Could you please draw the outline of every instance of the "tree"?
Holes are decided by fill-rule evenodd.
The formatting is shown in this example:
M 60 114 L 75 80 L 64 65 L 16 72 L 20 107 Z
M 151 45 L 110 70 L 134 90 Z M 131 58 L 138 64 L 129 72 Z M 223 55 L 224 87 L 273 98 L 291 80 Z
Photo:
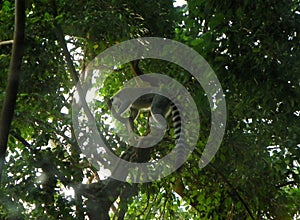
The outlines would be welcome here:
M 19 78 L 24 46 L 25 19 L 25 3 L 21 1 L 16 1 L 15 20 L 15 27 L 13 44 L 12 57 L 10 64 L 8 78 L 8 82 L 6 90 L 6 98 L 4 99 L 4 103 L 2 109 L 0 119 L 0 135 L 1 133 L 0 140 L 0 183 L 1 181 L 1 177 L 7 148 L 7 144 L 10 127 L 13 116 L 16 101 L 19 82 Z
M 20 87 L 8 140 L 6 158 L 0 190 L 0 217 L 4 219 L 84 219 L 86 215 L 93 219 L 159 219 L 290 219 L 299 214 L 300 155 L 299 136 L 299 57 L 299 1 L 264 1 L 260 0 L 239 2 L 189 0 L 185 6 L 174 8 L 172 2 L 160 0 L 154 2 L 132 1 L 75 1 L 71 3 L 62 0 L 38 1 L 31 0 L 26 3 L 26 24 L 25 47 L 21 69 Z M 145 184 L 124 183 L 113 179 L 100 180 L 96 170 L 82 154 L 74 135 L 71 114 L 74 87 L 83 70 L 96 55 L 113 45 L 128 39 L 146 36 L 168 37 L 184 43 L 199 52 L 209 63 L 217 74 L 225 93 L 228 110 L 226 133 L 220 149 L 213 160 L 204 169 L 199 169 L 198 163 L 210 130 L 210 110 L 204 91 L 186 71 L 173 64 L 158 60 L 143 60 L 138 63 L 143 72 L 159 72 L 173 77 L 186 87 L 195 99 L 201 120 L 201 132 L 196 148 L 183 167 L 180 177 L 175 173 L 161 180 Z M 6 43 L 13 39 L 15 3 L 5 0 L 0 5 L 0 43 L 0 69 L 0 97 L 1 109 L 5 109 L 4 101 L 12 92 L 4 92 L 10 59 L 14 57 L 11 53 L 11 44 Z M 95 117 L 100 121 L 99 128 L 116 154 L 130 160 L 132 151 L 105 122 L 110 111 L 105 101 L 99 101 L 96 107 L 100 109 Z M 104 88 L 99 92 L 103 96 L 112 97 L 125 82 L 134 76 L 129 64 L 118 67 L 115 74 L 106 80 Z M 142 159 L 158 158 L 174 147 L 171 130 L 155 150 Z M 141 115 L 138 120 L 140 134 L 145 134 L 147 125 L 147 115 Z M 65 192 L 74 192 L 71 197 Z M 177 187 L 184 185 L 184 191 Z

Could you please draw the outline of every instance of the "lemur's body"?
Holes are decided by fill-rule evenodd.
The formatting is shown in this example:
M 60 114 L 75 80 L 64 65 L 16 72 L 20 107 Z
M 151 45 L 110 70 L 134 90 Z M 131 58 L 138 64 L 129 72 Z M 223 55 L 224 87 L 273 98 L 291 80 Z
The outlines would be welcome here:
M 135 130 L 134 125 L 134 121 L 138 116 L 140 111 L 150 111 L 150 116 L 149 120 L 151 129 L 160 129 L 164 131 L 168 128 L 167 121 L 168 117 L 171 117 L 172 122 L 174 130 L 174 134 L 177 151 L 177 157 L 175 166 L 179 167 L 178 163 L 182 165 L 186 144 L 186 140 L 184 140 L 184 136 L 182 130 L 182 122 L 179 111 L 175 104 L 169 99 L 164 96 L 157 94 L 149 93 L 151 94 L 143 93 L 148 88 L 124 88 L 113 97 L 111 101 L 111 110 L 114 117 L 119 121 L 125 124 L 128 131 L 132 132 Z M 155 83 L 155 79 L 150 77 L 144 77 L 150 85 L 150 86 Z M 139 93 L 137 92 L 141 91 L 141 96 L 135 100 L 133 100 L 134 94 Z M 126 118 L 124 115 L 130 110 L 130 116 Z M 141 72 L 138 68 L 137 71 L 140 75 Z

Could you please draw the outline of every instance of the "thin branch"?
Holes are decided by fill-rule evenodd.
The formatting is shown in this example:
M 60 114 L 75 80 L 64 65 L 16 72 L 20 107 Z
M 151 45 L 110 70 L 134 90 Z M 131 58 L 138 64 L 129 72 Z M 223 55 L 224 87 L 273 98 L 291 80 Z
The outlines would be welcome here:
M 287 181 L 289 182 L 282 183 L 276 186 L 276 188 L 281 188 L 286 186 L 295 185 L 298 183 L 295 181 Z
M 219 174 L 224 181 L 229 187 L 230 188 L 231 188 L 232 193 L 237 196 L 237 197 L 243 205 L 251 218 L 252 219 L 254 220 L 255 219 L 248 205 L 244 199 L 242 197 L 237 190 L 226 177 L 225 175 L 218 170 L 215 166 L 210 163 L 211 164 L 207 164 L 214 169 L 217 174 Z
M 2 41 L 0 42 L 0 46 L 3 45 L 13 44 L 14 41 L 12 40 L 8 40 L 6 41 Z
M 50 173 L 55 176 L 61 181 L 64 186 L 70 186 L 71 181 L 70 181 L 55 167 L 50 163 L 45 160 L 42 162 L 47 163 L 42 165 L 47 166 L 48 170 L 52 172 Z M 19 141 L 28 149 L 34 153 L 38 154 L 38 151 L 34 149 L 31 144 L 26 141 L 21 135 L 13 131 L 12 130 L 11 135 Z M 40 162 L 35 159 L 34 158 L 35 162 Z
M 1 182 L 1 178 L 5 161 L 5 157 L 7 149 L 7 145 L 9 132 L 14 113 L 18 90 L 19 82 L 22 60 L 24 49 L 25 27 L 25 0 L 15 0 L 15 18 L 14 43 L 12 49 L 12 57 L 10 63 L 8 75 L 8 81 L 7 86 L 5 92 L 6 96 L 4 100 L 0 118 L 0 184 Z
M 237 190 L 231 183 L 223 173 L 218 170 L 218 168 L 211 163 L 209 163 L 208 166 L 209 166 L 215 170 L 215 171 L 223 180 L 229 187 L 234 195 L 238 198 L 245 208 L 251 218 L 252 219 L 254 220 L 255 219 L 248 205 L 244 199 L 242 197 Z M 200 153 L 196 151 L 194 151 L 197 156 L 201 157 Z
M 14 131 L 11 131 L 10 133 L 13 137 L 19 141 L 27 148 L 31 151 L 33 151 L 33 153 L 35 153 L 34 150 L 35 151 L 33 147 L 32 147 L 30 143 L 29 143 L 19 134 Z

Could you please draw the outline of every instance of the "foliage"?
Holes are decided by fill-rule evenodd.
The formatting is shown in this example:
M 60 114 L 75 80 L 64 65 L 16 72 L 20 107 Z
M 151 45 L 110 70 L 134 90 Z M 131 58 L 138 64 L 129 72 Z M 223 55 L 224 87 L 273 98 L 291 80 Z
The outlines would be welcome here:
M 154 60 L 143 60 L 139 65 L 144 72 L 162 72 L 176 79 L 187 88 L 195 99 L 201 119 L 201 133 L 196 149 L 182 169 L 182 179 L 185 189 L 183 198 L 177 195 L 173 187 L 178 177 L 176 173 L 156 182 L 138 185 L 138 191 L 122 203 L 116 198 L 119 203 L 118 212 L 110 211 L 111 218 L 126 210 L 125 219 L 291 219 L 299 213 L 300 195 L 300 141 L 299 137 L 300 57 L 299 45 L 300 1 L 294 0 L 217 1 L 189 0 L 187 5 L 175 9 L 171 1 L 131 1 L 117 0 L 43 1 L 29 0 L 27 4 L 26 37 L 26 50 L 23 58 L 21 83 L 9 140 L 6 165 L 0 189 L 0 219 L 41 219 L 83 219 L 87 215 L 89 204 L 76 187 L 88 182 L 101 183 L 95 178 L 96 170 L 81 153 L 74 136 L 71 120 L 71 105 L 75 82 L 68 68 L 57 33 L 56 24 L 62 27 L 77 73 L 81 72 L 96 55 L 112 45 L 131 38 L 147 36 L 167 37 L 184 43 L 199 52 L 210 64 L 216 73 L 223 87 L 228 109 L 226 134 L 220 149 L 212 162 L 201 171 L 197 166 L 209 132 L 210 114 L 208 103 L 201 87 L 179 67 L 162 61 Z M 0 3 L 0 42 L 12 39 L 13 31 L 14 5 L 12 1 L 5 0 Z M 105 88 L 98 92 L 105 97 L 111 97 L 132 75 L 129 65 L 123 65 L 105 83 Z M 0 45 L 0 108 L 5 96 L 4 91 L 11 53 L 11 45 Z M 116 135 L 109 125 L 100 123 L 99 127 L 108 138 L 108 142 L 119 156 L 123 155 L 129 149 Z M 156 159 L 175 145 L 166 138 L 150 156 Z M 110 111 L 102 99 L 96 106 L 100 109 L 95 117 L 105 122 Z M 102 205 L 111 199 L 102 194 Z M 66 196 L 67 188 L 74 192 L 75 196 Z M 140 122 L 146 124 L 146 117 L 141 116 Z M 122 185 L 120 190 L 127 189 L 128 185 Z

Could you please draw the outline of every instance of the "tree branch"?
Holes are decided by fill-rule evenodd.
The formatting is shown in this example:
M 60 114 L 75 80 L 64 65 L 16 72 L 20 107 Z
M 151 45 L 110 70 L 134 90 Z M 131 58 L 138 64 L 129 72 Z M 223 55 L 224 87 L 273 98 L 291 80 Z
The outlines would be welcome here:
M 6 41 L 2 41 L 0 42 L 0 46 L 3 45 L 13 44 L 14 41 L 12 40 L 8 40 Z
M 1 178 L 5 161 L 5 154 L 6 156 L 8 137 L 10 128 L 13 117 L 17 96 L 22 60 L 24 50 L 25 22 L 25 0 L 15 0 L 15 18 L 14 43 L 12 49 L 12 57 L 10 63 L 8 75 L 8 81 L 5 93 L 6 95 L 3 105 L 0 118 L 0 184 L 1 182 Z
M 216 174 L 218 174 L 229 187 L 231 190 L 232 194 L 236 196 L 238 198 L 245 208 L 251 219 L 255 219 L 248 205 L 241 195 L 239 193 L 237 190 L 231 183 L 223 173 L 219 171 L 219 169 L 211 163 L 209 163 L 208 166 L 215 170 Z M 194 151 L 196 155 L 200 157 L 201 159 L 201 154 L 199 152 L 195 151 Z
M 36 167 L 45 167 L 47 168 L 47 172 L 54 176 L 58 176 L 56 177 L 61 181 L 64 186 L 73 186 L 69 184 L 72 182 L 66 178 L 63 173 L 62 174 L 59 170 L 46 160 L 42 161 L 42 162 L 37 160 L 35 157 L 34 160 L 39 166 Z M 11 135 L 19 141 L 33 153 L 34 153 L 38 154 L 39 152 L 35 149 L 33 148 L 31 144 L 26 141 L 21 135 L 13 131 L 12 130 Z
M 283 187 L 292 185 L 296 185 L 298 183 L 295 181 L 289 181 L 276 185 L 276 189 L 277 187 L 278 189 Z
M 224 174 L 217 169 L 218 168 L 213 165 L 214 164 L 209 163 L 208 165 L 213 168 L 218 175 L 220 175 L 223 180 L 229 187 L 234 195 L 238 198 L 245 208 L 251 218 L 252 219 L 254 220 L 255 219 L 247 203 L 246 202 L 237 190 L 231 183 Z

